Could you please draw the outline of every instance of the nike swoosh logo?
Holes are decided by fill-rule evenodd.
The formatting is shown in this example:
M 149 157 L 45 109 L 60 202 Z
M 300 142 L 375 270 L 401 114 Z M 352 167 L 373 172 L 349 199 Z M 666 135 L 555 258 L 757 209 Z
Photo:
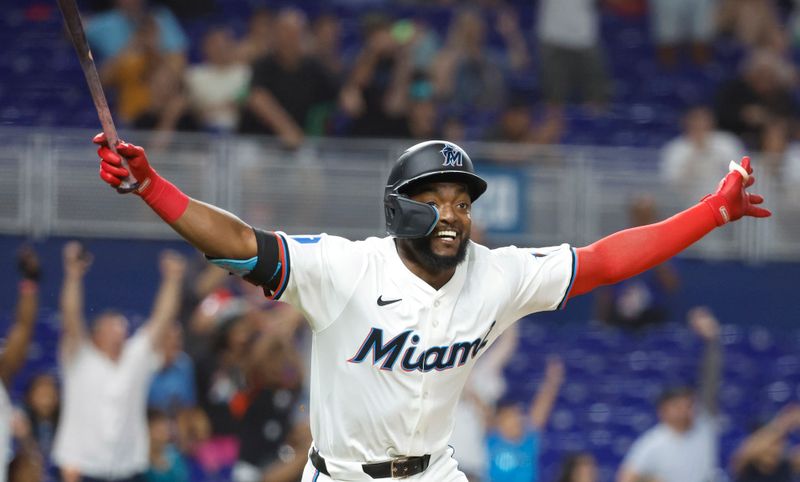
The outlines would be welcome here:
M 378 297 L 377 302 L 378 306 L 384 306 L 401 301 L 403 299 L 387 300 L 383 300 L 382 295 Z

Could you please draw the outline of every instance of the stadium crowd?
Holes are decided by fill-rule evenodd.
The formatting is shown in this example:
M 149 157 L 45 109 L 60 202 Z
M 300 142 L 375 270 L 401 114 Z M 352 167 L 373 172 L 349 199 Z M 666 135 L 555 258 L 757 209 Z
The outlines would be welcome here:
M 687 190 L 687 199 L 700 197 L 682 182 L 689 178 L 712 187 L 729 160 L 752 148 L 764 152 L 765 168 L 800 181 L 800 152 L 793 144 L 797 133 L 796 72 L 791 60 L 800 28 L 800 3 L 763 0 L 607 0 L 538 0 L 536 25 L 524 25 L 511 2 L 434 2 L 455 7 L 445 26 L 425 19 L 369 12 L 356 21 L 338 16 L 334 8 L 310 15 L 296 8 L 254 7 L 244 30 L 214 18 L 215 2 L 120 0 L 96 3 L 86 29 L 119 120 L 124 126 L 157 131 L 152 149 L 169 145 L 172 133 L 182 131 L 275 135 L 290 150 L 314 136 L 469 140 L 550 145 L 562 141 L 570 106 L 578 103 L 590 115 L 603 116 L 616 93 L 598 24 L 604 11 L 623 16 L 649 16 L 660 69 L 703 68 L 713 60 L 715 39 L 724 35 L 746 50 L 739 75 L 720 84 L 715 99 L 687 100 L 682 135 L 663 146 L 662 170 L 665 180 Z M 268 302 L 257 289 L 215 267 L 168 252 L 158 261 L 163 279 L 151 315 L 143 326 L 131 331 L 126 315 L 110 310 L 84 321 L 83 279 L 91 274 L 92 255 L 75 242 L 64 246 L 58 370 L 44 371 L 23 382 L 26 394 L 12 403 L 0 386 L 0 451 L 5 429 L 14 437 L 8 481 L 64 480 L 209 481 L 298 481 L 310 442 L 307 407 L 308 330 L 301 315 L 284 304 Z M 709 311 L 691 311 L 689 323 L 704 347 L 697 388 L 665 385 L 653 409 L 660 421 L 632 445 L 617 474 L 603 476 L 591 451 L 564 453 L 558 482 L 632 481 L 685 482 L 720 480 L 715 415 L 722 358 L 718 323 Z M 539 481 L 537 458 L 560 393 L 571 377 L 561 357 L 549 358 L 534 398 L 522 401 L 505 396 L 504 370 L 518 348 L 518 332 L 512 330 L 482 358 L 464 395 L 453 443 L 471 482 Z M 785 449 L 789 435 L 800 427 L 800 408 L 789 406 L 743 441 L 730 461 L 729 476 L 740 482 L 789 481 L 800 472 L 800 460 Z M 679 275 L 668 265 L 597 296 L 597 317 L 612 329 L 646 329 L 664 320 Z M 42 269 L 31 250 L 20 253 L 20 282 L 16 317 L 0 356 L 0 380 L 8 388 L 23 363 L 37 317 L 37 281 Z M 640 199 L 631 208 L 631 223 L 642 224 L 654 218 L 652 200 Z M 214 19 L 199 34 L 187 35 L 183 23 L 203 10 Z M 336 4 L 357 3 L 379 8 L 381 3 L 337 0 Z M 344 42 L 345 31 L 357 31 L 357 41 Z M 478 127 L 470 120 L 488 117 L 493 121 Z
M 521 19 L 516 1 L 438 2 L 453 7 L 448 19 L 428 15 L 422 6 L 411 16 L 381 12 L 377 1 L 358 18 L 338 15 L 335 7 L 359 3 L 342 0 L 308 14 L 299 8 L 254 6 L 245 27 L 226 19 L 219 5 L 206 1 L 206 8 L 187 9 L 178 1 L 119 0 L 94 3 L 105 6 L 87 22 L 87 36 L 101 64 L 101 76 L 114 101 L 116 114 L 125 126 L 158 132 L 150 147 L 167 146 L 174 131 L 275 135 L 288 150 L 300 147 L 311 136 L 470 140 L 545 145 L 564 141 L 571 115 L 601 118 L 624 101 L 624 89 L 609 67 L 623 52 L 605 47 L 600 30 L 602 17 L 649 18 L 651 40 L 659 69 L 653 75 L 720 69 L 713 63 L 718 41 L 736 45 L 740 60 L 737 74 L 716 82 L 714 96 L 684 95 L 676 109 L 684 112 L 682 135 L 663 145 L 662 169 L 665 181 L 679 184 L 676 173 L 690 171 L 705 179 L 713 179 L 722 160 L 739 157 L 743 151 L 763 151 L 766 172 L 800 179 L 800 151 L 797 147 L 797 73 L 793 63 L 800 26 L 800 5 L 784 0 L 664 0 L 647 3 L 642 0 L 542 0 L 534 3 L 534 21 Z M 190 36 L 181 25 L 193 25 Z
M 161 278 L 149 315 L 134 327 L 126 314 L 113 310 L 98 310 L 87 320 L 85 280 L 92 275 L 93 254 L 74 240 L 63 245 L 58 317 L 57 366 L 47 366 L 14 383 L 15 374 L 24 366 L 32 341 L 40 351 L 45 340 L 31 340 L 40 317 L 38 281 L 44 272 L 52 275 L 59 267 L 41 265 L 31 247 L 21 248 L 18 261 L 20 281 L 15 317 L 0 356 L 0 430 L 0 443 L 10 438 L 13 444 L 0 450 L 8 454 L 8 481 L 148 481 L 278 481 L 297 482 L 302 472 L 311 438 L 307 411 L 309 330 L 301 314 L 284 303 L 267 301 L 260 289 L 208 263 L 167 250 L 156 260 Z M 542 365 L 522 371 L 537 388 L 530 399 L 523 399 L 509 385 L 523 382 L 507 371 L 521 353 L 520 332 L 537 321 L 523 320 L 508 331 L 479 359 L 458 407 L 455 431 L 451 441 L 471 482 L 524 482 L 546 480 L 581 482 L 689 481 L 790 482 L 800 471 L 795 452 L 786 449 L 793 432 L 800 428 L 800 407 L 788 403 L 770 421 L 741 437 L 729 460 L 720 460 L 720 440 L 724 427 L 745 423 L 727 419 L 719 406 L 725 344 L 720 323 L 707 308 L 690 309 L 686 324 L 702 346 L 699 360 L 681 360 L 697 373 L 694 385 L 676 384 L 673 376 L 647 380 L 648 385 L 632 387 L 639 400 L 648 400 L 654 416 L 632 421 L 639 438 L 629 441 L 615 474 L 601 471 L 591 443 L 595 433 L 578 424 L 582 450 L 557 450 L 561 465 L 553 479 L 543 478 L 540 457 L 555 433 L 572 424 L 558 408 L 580 397 L 580 384 L 572 384 L 568 361 L 577 369 L 595 371 L 607 362 L 558 349 L 558 340 L 540 344 L 548 356 Z M 675 318 L 669 295 L 682 280 L 673 266 L 663 266 L 595 296 L 601 332 L 630 331 L 644 334 Z M 631 224 L 646 222 L 653 214 L 652 199 L 638 199 L 631 207 Z M 607 373 L 593 382 L 619 391 L 624 382 L 612 378 L 634 376 L 635 372 Z M 2 387 L 24 386 L 24 393 L 11 401 Z M 596 404 L 571 408 L 592 415 Z

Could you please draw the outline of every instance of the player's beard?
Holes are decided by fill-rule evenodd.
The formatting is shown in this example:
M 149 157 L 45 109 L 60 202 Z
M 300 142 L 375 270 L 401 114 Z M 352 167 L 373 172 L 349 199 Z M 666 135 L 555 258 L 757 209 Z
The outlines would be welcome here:
M 410 243 L 417 262 L 423 266 L 428 272 L 434 272 L 452 269 L 461 263 L 466 258 L 466 252 L 470 239 L 469 233 L 464 233 L 461 238 L 459 246 L 455 255 L 451 256 L 444 256 L 438 255 L 433 252 L 431 246 L 434 234 L 421 238 L 409 239 Z

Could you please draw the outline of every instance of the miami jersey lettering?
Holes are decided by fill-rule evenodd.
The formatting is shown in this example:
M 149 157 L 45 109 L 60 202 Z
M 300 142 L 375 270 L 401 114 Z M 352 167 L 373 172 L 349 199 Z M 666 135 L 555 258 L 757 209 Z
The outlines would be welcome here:
M 302 309 L 313 330 L 311 365 L 311 426 L 315 447 L 335 469 L 337 461 L 378 461 L 401 455 L 435 453 L 446 449 L 452 429 L 455 406 L 469 373 L 476 360 L 508 326 L 526 314 L 560 308 L 566 298 L 574 272 L 574 251 L 567 245 L 536 250 L 512 247 L 491 250 L 471 242 L 466 257 L 448 283 L 437 291 L 408 270 L 398 255 L 393 238 L 372 238 L 356 242 L 329 235 L 292 237 L 279 232 L 280 250 L 286 254 L 279 275 L 286 285 L 279 298 Z
M 421 337 L 409 329 L 383 344 L 383 329 L 372 328 L 358 352 L 348 361 L 352 363 L 361 363 L 372 352 L 372 364 L 377 365 L 379 361 L 384 360 L 380 368 L 384 370 L 392 370 L 398 359 L 402 359 L 401 368 L 405 371 L 417 371 L 427 372 L 435 369 L 439 371 L 462 366 L 471 358 L 475 358 L 478 354 L 487 344 L 489 333 L 496 323 L 493 321 L 486 336 L 471 341 L 457 342 L 449 346 L 436 346 L 416 353 Z

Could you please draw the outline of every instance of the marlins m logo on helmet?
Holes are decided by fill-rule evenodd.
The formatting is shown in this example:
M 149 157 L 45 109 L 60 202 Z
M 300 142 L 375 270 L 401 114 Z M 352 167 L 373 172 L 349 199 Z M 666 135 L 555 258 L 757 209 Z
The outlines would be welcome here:
M 450 144 L 445 144 L 442 150 L 440 151 L 443 155 L 445 159 L 443 165 L 443 166 L 448 167 L 463 167 L 463 163 L 462 154 L 461 150 L 456 148 Z

